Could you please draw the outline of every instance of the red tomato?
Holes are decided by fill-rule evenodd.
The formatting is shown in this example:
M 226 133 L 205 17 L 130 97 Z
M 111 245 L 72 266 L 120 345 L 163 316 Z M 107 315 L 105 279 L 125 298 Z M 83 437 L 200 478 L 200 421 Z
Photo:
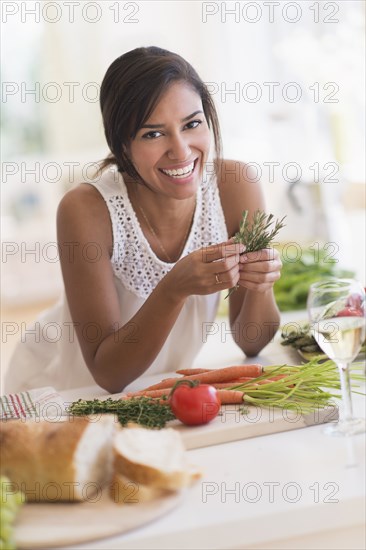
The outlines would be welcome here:
M 336 317 L 343 317 L 352 316 L 363 317 L 363 312 L 361 309 L 357 309 L 353 307 L 346 307 L 337 313 Z
M 190 385 L 186 382 L 178 384 L 174 389 L 169 399 L 171 409 L 177 418 L 186 425 L 195 425 L 206 424 L 216 417 L 220 409 L 220 400 L 218 396 L 216 388 L 207 384 Z

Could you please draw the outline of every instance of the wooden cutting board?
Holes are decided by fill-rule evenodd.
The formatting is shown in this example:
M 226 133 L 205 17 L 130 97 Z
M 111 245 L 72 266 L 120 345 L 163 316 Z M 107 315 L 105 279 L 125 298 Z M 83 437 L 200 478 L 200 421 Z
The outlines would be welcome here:
M 321 409 L 317 409 L 312 413 L 302 416 L 296 408 L 281 409 L 272 407 L 268 408 L 249 405 L 234 404 L 222 406 L 219 416 L 208 424 L 201 426 L 186 426 L 176 420 L 168 423 L 166 427 L 172 427 L 178 430 L 182 436 L 186 449 L 194 449 L 255 437 L 289 431 L 330 422 L 338 421 L 338 408 L 335 404 Z M 124 394 L 106 395 L 97 396 L 102 400 L 109 398 L 118 399 Z M 159 381 L 157 376 L 151 377 L 153 382 Z M 84 399 L 91 399 L 96 396 L 86 395 Z
M 18 518 L 15 533 L 16 545 L 18 549 L 42 549 L 84 543 L 123 533 L 146 524 L 166 514 L 182 501 L 184 493 L 173 493 L 150 502 L 131 504 L 114 504 L 105 490 L 101 497 L 96 502 L 70 503 L 31 503 L 23 505 Z
M 221 414 L 208 424 L 201 426 L 185 426 L 177 421 L 168 423 L 181 433 L 186 449 L 193 449 L 255 437 L 293 430 L 338 420 L 338 408 L 334 406 L 317 410 L 310 414 L 302 415 L 296 410 L 268 408 L 263 408 L 252 406 L 247 407 L 240 405 L 224 405 Z

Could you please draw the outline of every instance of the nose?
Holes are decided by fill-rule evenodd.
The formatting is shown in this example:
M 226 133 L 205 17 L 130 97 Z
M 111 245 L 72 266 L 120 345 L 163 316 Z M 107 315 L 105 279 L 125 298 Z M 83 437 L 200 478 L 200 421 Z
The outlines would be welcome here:
M 191 150 L 188 142 L 188 138 L 180 133 L 171 137 L 168 150 L 168 155 L 169 159 L 183 161 L 189 158 L 191 154 Z

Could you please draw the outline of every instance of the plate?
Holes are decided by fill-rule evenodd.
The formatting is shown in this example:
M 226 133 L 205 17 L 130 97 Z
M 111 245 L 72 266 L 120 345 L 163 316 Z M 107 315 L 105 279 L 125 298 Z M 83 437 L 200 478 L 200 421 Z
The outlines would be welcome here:
M 130 504 L 117 504 L 108 496 L 108 488 L 106 488 L 101 495 L 95 497 L 95 501 L 88 501 L 80 503 L 28 503 L 22 507 L 17 520 L 15 531 L 15 540 L 17 549 L 40 549 L 71 545 L 88 542 L 124 533 L 153 521 L 168 513 L 182 502 L 184 491 L 176 492 L 149 502 Z
M 317 358 L 322 361 L 328 360 L 329 358 L 326 354 L 322 353 L 308 352 L 304 352 L 300 349 L 292 348 L 293 349 L 298 352 L 298 353 L 301 357 L 307 361 L 310 361 L 316 358 Z M 353 363 L 356 362 L 363 361 L 365 358 L 365 352 L 361 351 L 356 357 L 353 361 Z
M 310 352 L 304 351 L 296 347 L 292 344 L 287 344 L 283 347 L 287 347 L 293 350 L 299 354 L 303 359 L 307 361 L 307 362 L 317 358 L 321 361 L 325 361 L 330 358 L 324 353 L 322 351 L 318 345 L 320 351 Z M 365 349 L 366 345 L 365 341 L 357 356 L 354 360 L 354 362 L 361 361 L 365 359 Z M 296 322 L 301 331 L 301 327 L 308 324 L 308 321 L 304 320 Z M 281 338 L 281 342 L 282 346 L 285 340 L 282 336 Z M 312 343 L 316 344 L 315 338 Z M 306 337 L 310 336 L 308 331 Z M 283 331 L 283 327 L 281 327 L 281 332 Z
M 323 353 L 309 352 L 304 352 L 300 349 L 292 348 L 293 349 L 304 359 L 308 362 L 316 358 L 317 358 L 322 361 L 325 361 L 329 359 L 327 355 Z

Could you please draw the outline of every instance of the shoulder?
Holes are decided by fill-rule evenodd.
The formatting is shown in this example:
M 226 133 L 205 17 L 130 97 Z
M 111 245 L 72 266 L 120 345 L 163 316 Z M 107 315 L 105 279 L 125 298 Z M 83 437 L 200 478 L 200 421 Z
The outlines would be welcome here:
M 86 183 L 81 183 L 76 187 L 67 192 L 61 200 L 57 210 L 57 229 L 59 236 L 66 238 L 77 237 L 93 238 L 99 241 L 103 241 L 109 246 L 112 238 L 111 227 L 111 223 L 108 209 L 102 196 L 94 186 Z
M 93 208 L 93 209 L 102 207 L 104 202 L 103 198 L 96 188 L 92 185 L 85 183 L 80 183 L 79 185 L 65 193 L 59 204 L 58 211 L 62 212 L 62 213 L 75 210 Z
M 76 217 L 85 216 L 85 219 L 92 219 L 96 215 L 103 217 L 108 216 L 108 210 L 102 196 L 94 186 L 86 183 L 81 183 L 76 187 L 67 192 L 61 200 L 59 204 L 57 212 L 58 220 L 66 219 Z
M 229 159 L 223 159 L 217 165 L 217 182 L 222 206 L 229 235 L 232 236 L 239 228 L 239 224 L 244 210 L 248 210 L 250 215 L 257 209 L 265 210 L 265 202 L 262 187 L 256 172 L 251 166 L 241 161 Z

